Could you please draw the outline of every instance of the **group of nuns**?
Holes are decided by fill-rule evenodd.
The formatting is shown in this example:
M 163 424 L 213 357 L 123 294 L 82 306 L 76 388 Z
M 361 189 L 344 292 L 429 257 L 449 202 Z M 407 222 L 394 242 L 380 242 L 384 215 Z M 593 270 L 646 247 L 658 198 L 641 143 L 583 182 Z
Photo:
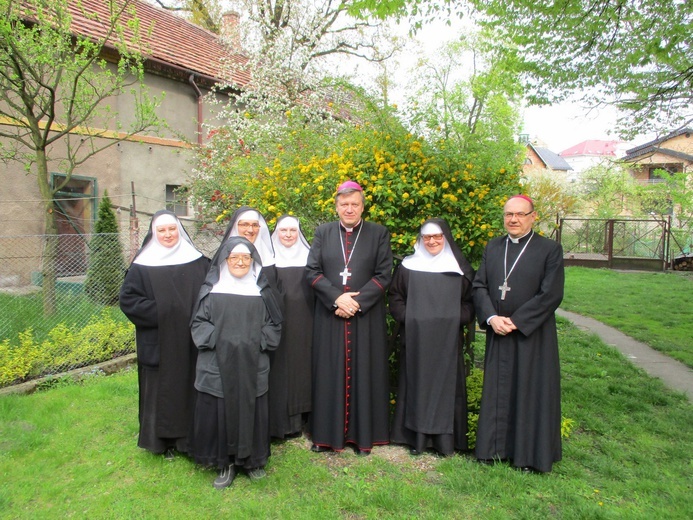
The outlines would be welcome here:
M 211 261 L 197 249 L 174 212 L 163 210 L 153 215 L 146 238 L 128 269 L 120 294 L 120 307 L 136 328 L 139 399 L 139 447 L 171 459 L 178 452 L 187 454 L 199 465 L 219 470 L 213 485 L 218 489 L 229 487 L 241 470 L 252 480 L 263 479 L 270 454 L 271 438 L 291 438 L 307 430 L 311 401 L 311 361 L 312 327 L 315 299 L 304 275 L 310 247 L 295 216 L 280 216 L 271 235 L 264 217 L 254 208 L 241 207 L 234 213 L 218 250 Z M 443 455 L 467 450 L 467 421 L 464 361 L 460 351 L 463 326 L 473 320 L 471 282 L 475 273 L 454 240 L 445 220 L 431 219 L 423 223 L 412 255 L 405 257 L 396 270 L 390 290 L 390 311 L 399 324 L 402 341 L 397 404 L 392 426 L 391 441 L 408 445 L 413 456 L 431 449 Z

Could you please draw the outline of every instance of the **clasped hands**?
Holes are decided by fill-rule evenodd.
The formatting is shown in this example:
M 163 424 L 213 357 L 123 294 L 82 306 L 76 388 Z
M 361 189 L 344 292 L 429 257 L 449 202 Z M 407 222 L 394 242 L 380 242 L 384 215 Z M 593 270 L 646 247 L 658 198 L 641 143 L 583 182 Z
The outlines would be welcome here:
M 360 305 L 353 298 L 359 294 L 359 292 L 345 292 L 338 297 L 335 301 L 336 308 L 335 313 L 336 316 L 346 319 L 353 317 L 360 308 Z
M 493 329 L 496 334 L 503 336 L 517 329 L 517 328 L 509 317 L 495 316 L 489 320 L 489 324 Z

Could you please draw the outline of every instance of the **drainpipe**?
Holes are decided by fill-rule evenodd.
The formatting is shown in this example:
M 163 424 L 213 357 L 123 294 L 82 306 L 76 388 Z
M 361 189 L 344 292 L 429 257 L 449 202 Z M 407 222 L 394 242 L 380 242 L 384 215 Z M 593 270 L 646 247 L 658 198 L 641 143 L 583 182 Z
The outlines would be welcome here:
M 200 146 L 203 144 L 202 134 L 203 116 L 202 94 L 199 88 L 195 82 L 195 74 L 191 73 L 189 77 L 189 82 L 192 86 L 195 91 L 196 96 L 197 100 L 197 141 Z

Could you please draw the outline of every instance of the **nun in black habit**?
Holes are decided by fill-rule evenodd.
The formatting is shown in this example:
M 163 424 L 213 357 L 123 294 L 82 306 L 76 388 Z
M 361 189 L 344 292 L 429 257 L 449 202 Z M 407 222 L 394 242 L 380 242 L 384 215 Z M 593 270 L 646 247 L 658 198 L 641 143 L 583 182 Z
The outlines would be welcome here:
M 279 305 L 264 273 L 259 253 L 252 243 L 242 237 L 230 237 L 219 249 L 200 293 L 198 306 L 191 325 L 193 338 L 199 349 L 195 387 L 198 391 L 192 447 L 194 460 L 199 464 L 219 467 L 220 473 L 213 485 L 219 490 L 231 485 L 236 474 L 236 467 L 243 467 L 253 481 L 265 477 L 264 467 L 270 457 L 270 446 L 268 406 L 269 352 L 277 347 L 280 340 L 282 316 Z
M 153 216 L 142 246 L 130 265 L 121 288 L 119 300 L 121 310 L 135 326 L 136 332 L 139 397 L 139 431 L 138 446 L 154 453 L 165 453 L 168 458 L 173 457 L 173 449 L 183 452 L 188 452 L 188 435 L 191 427 L 194 407 L 194 381 L 197 352 L 190 333 L 189 324 L 199 291 L 209 266 L 209 259 L 196 249 L 187 233 L 174 213 L 162 209 Z
M 398 393 L 390 441 L 408 445 L 412 455 L 418 455 L 431 448 L 442 455 L 451 455 L 456 450 L 467 451 L 467 401 L 463 342 L 464 338 L 463 327 L 474 320 L 472 292 L 473 269 L 454 241 L 448 223 L 442 219 L 429 219 L 422 226 L 412 255 L 405 257 L 395 272 L 389 294 L 390 313 L 400 325 L 401 344 Z
M 313 316 L 315 298 L 312 290 L 305 278 L 305 267 L 310 247 L 301 230 L 299 221 L 295 216 L 283 215 L 278 219 L 272 237 L 275 254 L 276 271 L 283 290 L 283 298 L 284 320 L 282 324 L 282 339 L 279 348 L 274 352 L 270 374 L 269 400 L 270 408 L 270 432 L 272 437 L 281 439 L 299 435 L 306 424 L 311 407 L 311 369 Z
M 237 209 L 232 216 L 229 222 L 221 243 L 225 243 L 230 237 L 241 236 L 247 239 L 255 246 L 261 260 L 264 274 L 272 288 L 277 292 L 276 296 L 279 297 L 282 289 L 279 281 L 277 275 L 275 263 L 275 255 L 270 232 L 266 221 L 262 215 L 257 209 L 247 206 L 242 206 Z M 212 260 L 212 263 L 216 262 L 221 250 L 218 250 Z

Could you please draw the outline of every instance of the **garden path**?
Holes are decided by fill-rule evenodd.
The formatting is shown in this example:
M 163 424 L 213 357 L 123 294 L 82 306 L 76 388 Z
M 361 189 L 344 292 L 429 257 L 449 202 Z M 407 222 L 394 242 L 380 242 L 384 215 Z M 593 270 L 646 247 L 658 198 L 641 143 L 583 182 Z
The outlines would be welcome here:
M 650 375 L 661 379 L 665 385 L 674 390 L 683 393 L 693 402 L 693 371 L 684 364 L 653 349 L 647 345 L 632 338 L 613 328 L 594 319 L 571 312 L 559 309 L 556 314 L 571 321 L 576 327 L 596 334 L 602 341 L 618 350 L 630 361 L 644 370 Z

